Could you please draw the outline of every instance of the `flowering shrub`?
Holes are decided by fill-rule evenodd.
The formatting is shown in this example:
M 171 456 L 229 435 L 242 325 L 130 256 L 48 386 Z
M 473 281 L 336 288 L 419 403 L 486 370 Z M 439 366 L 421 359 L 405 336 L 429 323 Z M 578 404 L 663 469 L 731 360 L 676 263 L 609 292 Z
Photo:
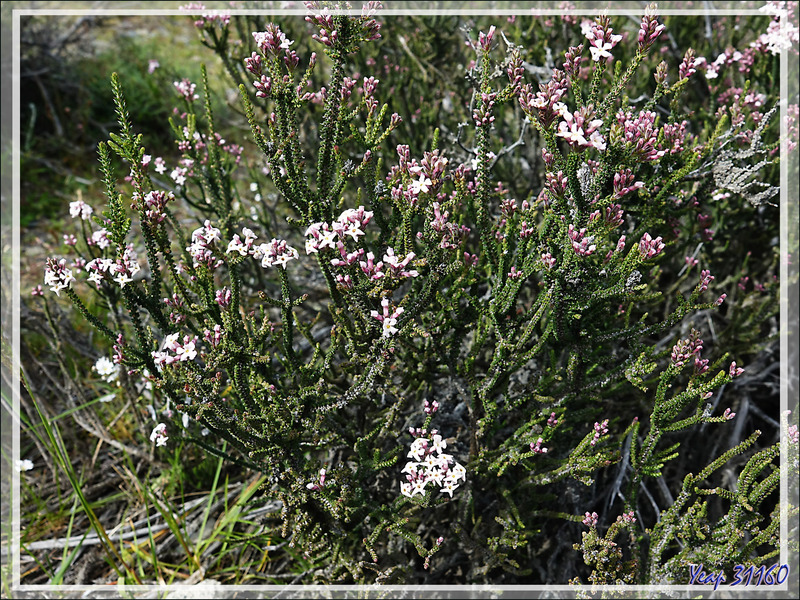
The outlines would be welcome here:
M 69 211 L 81 227 L 71 246 L 84 257 L 47 259 L 44 284 L 65 297 L 107 338 L 131 394 L 147 382 L 154 407 L 165 410 L 149 436 L 153 446 L 168 446 L 181 438 L 268 476 L 263 493 L 281 500 L 281 534 L 318 566 L 313 581 L 409 581 L 421 566 L 457 581 L 542 581 L 546 562 L 539 550 L 548 538 L 567 536 L 584 555 L 584 578 L 595 583 L 686 583 L 690 561 L 718 569 L 770 559 L 778 542 L 776 443 L 761 448 L 747 461 L 735 491 L 705 481 L 729 459 L 756 445 L 757 431 L 726 452 L 707 455 L 680 446 L 700 430 L 723 436 L 735 414 L 730 393 L 764 328 L 768 332 L 777 309 L 773 257 L 758 274 L 760 287 L 729 308 L 736 291 L 714 245 L 736 225 L 726 214 L 756 211 L 774 221 L 776 127 L 774 94 L 749 80 L 736 94 L 711 89 L 727 68 L 732 81 L 741 79 L 727 59 L 707 60 L 689 48 L 675 64 L 657 55 L 666 27 L 649 8 L 635 31 L 604 16 L 581 24 L 582 43 L 559 50 L 533 81 L 526 74 L 532 59 L 519 31 L 487 27 L 469 40 L 471 99 L 454 112 L 464 120 L 406 144 L 399 139 L 405 120 L 383 101 L 381 76 L 354 74 L 352 63 L 383 35 L 372 1 L 354 18 L 333 7 L 309 1 L 307 23 L 320 53 L 307 53 L 282 24 L 271 23 L 232 44 L 248 20 L 210 13 L 195 20 L 203 41 L 218 52 L 239 89 L 255 149 L 229 142 L 219 133 L 208 79 L 174 82 L 179 104 L 171 123 L 181 157 L 175 164 L 153 155 L 130 121 L 121 81 L 111 78 L 120 130 L 98 148 L 108 203 L 104 211 L 74 202 Z M 686 471 L 683 487 L 661 511 L 647 489 L 675 467 Z M 753 45 L 748 70 L 766 69 L 774 43 L 764 39 Z M 696 111 L 686 109 L 698 87 L 712 92 Z M 108 315 L 91 310 L 83 296 L 96 293 Z M 114 154 L 130 172 L 123 183 L 116 179 Z M 514 150 L 526 143 L 537 150 L 523 162 Z M 731 323 L 716 341 L 720 313 Z M 97 362 L 97 375 L 112 375 L 111 365 Z M 578 17 L 567 14 L 562 22 L 578 31 Z M 684 452 L 703 463 L 687 466 Z M 750 347 L 732 344 L 749 335 Z

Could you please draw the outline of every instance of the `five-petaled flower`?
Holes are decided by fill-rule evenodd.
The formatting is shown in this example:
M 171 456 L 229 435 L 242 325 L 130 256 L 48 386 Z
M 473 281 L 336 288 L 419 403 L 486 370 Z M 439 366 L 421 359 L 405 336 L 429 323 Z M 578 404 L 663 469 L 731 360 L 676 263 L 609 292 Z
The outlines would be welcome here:
M 168 437 L 166 431 L 166 425 L 163 423 L 158 423 L 151 433 L 150 437 L 150 441 L 158 446 L 156 447 L 165 446 L 168 440 Z
M 398 317 L 404 312 L 404 307 L 396 307 L 392 312 L 390 308 L 390 301 L 388 298 L 384 298 L 381 303 L 383 308 L 383 313 L 382 315 L 375 310 L 370 311 L 371 316 L 382 323 L 382 337 L 389 337 L 398 332 L 398 328 L 396 326 Z

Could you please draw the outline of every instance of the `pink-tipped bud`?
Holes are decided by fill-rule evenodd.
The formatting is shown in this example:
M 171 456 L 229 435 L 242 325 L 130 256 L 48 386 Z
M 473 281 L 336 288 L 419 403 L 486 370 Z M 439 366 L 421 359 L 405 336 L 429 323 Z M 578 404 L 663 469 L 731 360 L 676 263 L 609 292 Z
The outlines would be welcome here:
M 744 372 L 744 368 L 737 367 L 735 360 L 734 362 L 732 362 L 729 368 L 729 373 L 730 377 L 734 378 L 739 376 Z

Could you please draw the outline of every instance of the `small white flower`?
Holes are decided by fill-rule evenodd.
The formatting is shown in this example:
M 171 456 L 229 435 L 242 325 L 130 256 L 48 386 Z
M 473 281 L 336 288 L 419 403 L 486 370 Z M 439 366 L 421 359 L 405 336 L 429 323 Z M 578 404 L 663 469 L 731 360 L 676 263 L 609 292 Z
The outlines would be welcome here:
M 425 491 L 425 487 L 427 482 L 425 479 L 417 479 L 413 484 L 412 496 L 418 493 L 424 496 Z
M 421 193 L 427 193 L 429 190 L 432 183 L 430 179 L 423 174 L 420 175 L 419 179 L 413 179 L 411 185 L 410 190 L 413 194 L 418 195 Z
M 131 282 L 134 280 L 125 273 L 126 272 L 121 272 L 113 279 L 119 284 L 121 288 L 124 288 L 126 284 Z
M 174 350 L 178 344 L 178 340 L 181 334 L 177 333 L 173 333 L 167 335 L 164 340 L 164 348 L 170 349 Z
M 99 288 L 100 284 L 103 280 L 104 279 L 102 274 L 98 271 L 94 271 L 89 275 L 88 280 L 93 283 Z
M 318 245 L 318 250 L 326 247 L 335 248 L 335 242 L 337 234 L 335 231 L 328 230 L 320 232 L 320 237 Z
M 150 438 L 150 442 L 156 443 L 156 447 L 165 446 L 168 440 L 168 437 L 166 433 L 166 425 L 163 423 L 158 423 L 151 433 Z
M 350 224 L 343 230 L 343 235 L 350 235 L 353 239 L 353 240 L 357 241 L 359 237 L 365 235 L 363 231 L 360 229 L 358 221 Z
M 461 464 L 457 463 L 453 466 L 450 476 L 456 480 L 461 479 L 465 481 L 466 479 L 466 470 Z
M 31 460 L 27 459 L 23 459 L 15 461 L 15 469 L 19 472 L 32 470 L 34 468 L 34 464 Z
M 397 318 L 388 317 L 384 317 L 382 325 L 382 337 L 389 337 L 393 335 L 399 331 L 395 326 L 397 322 Z
M 110 382 L 117 379 L 119 371 L 119 365 L 114 364 L 111 360 L 106 357 L 100 357 L 92 368 L 102 377 L 107 381 Z
M 197 353 L 195 349 L 195 341 L 190 341 L 181 346 L 175 349 L 176 356 L 179 360 L 183 362 L 187 361 L 192 360 L 196 357 Z
M 457 486 L 454 480 L 448 478 L 444 480 L 440 493 L 448 493 L 452 499 L 453 492 Z
M 613 44 L 609 42 L 602 43 L 602 41 L 599 46 L 593 45 L 589 47 L 591 57 L 594 62 L 598 62 L 602 58 L 607 58 L 613 55 L 607 51 L 613 48 Z
M 433 482 L 437 485 L 441 486 L 444 477 L 444 473 L 439 469 L 432 469 L 426 472 L 426 476 L 428 480 Z
M 412 442 L 411 449 L 408 455 L 409 458 L 413 458 L 419 462 L 423 460 L 426 455 L 429 441 L 425 438 L 421 437 L 416 439 Z
M 185 183 L 186 179 L 185 174 L 185 169 L 176 168 L 171 172 L 170 177 L 175 181 L 176 185 L 181 186 Z
M 415 476 L 417 473 L 419 463 L 415 462 L 408 462 L 405 466 L 401 473 L 407 473 L 413 476 Z
M 226 253 L 237 252 L 242 256 L 246 256 L 248 253 L 247 249 L 240 239 L 238 234 L 234 234 L 233 239 L 229 243 L 227 248 Z
M 453 456 L 445 453 L 440 453 L 438 457 L 441 465 L 446 468 L 449 468 L 449 465 L 455 462 Z
M 433 452 L 426 457 L 422 463 L 428 471 L 432 470 L 439 466 L 439 459 L 433 455 Z

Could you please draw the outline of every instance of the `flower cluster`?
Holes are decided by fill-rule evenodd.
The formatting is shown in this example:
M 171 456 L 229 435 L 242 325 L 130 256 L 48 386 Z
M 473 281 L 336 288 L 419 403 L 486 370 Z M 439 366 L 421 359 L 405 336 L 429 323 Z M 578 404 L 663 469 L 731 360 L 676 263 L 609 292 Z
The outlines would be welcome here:
M 419 437 L 415 439 L 407 456 L 413 460 L 406 464 L 402 472 L 406 474 L 406 481 L 400 484 L 402 494 L 408 497 L 412 497 L 417 494 L 424 496 L 427 484 L 431 482 L 441 487 L 440 493 L 447 493 L 452 497 L 453 492 L 459 485 L 459 481 L 466 481 L 466 469 L 450 455 L 443 452 L 447 445 L 446 441 L 433 429 L 432 434 L 432 441 L 425 437 Z
M 564 138 L 570 146 L 579 151 L 592 147 L 600 151 L 606 150 L 606 140 L 598 130 L 603 123 L 602 119 L 595 119 L 594 105 L 590 104 L 582 107 L 577 111 L 573 113 L 566 110 L 561 113 L 563 120 L 559 122 L 557 136 Z
M 664 250 L 665 246 L 660 235 L 654 239 L 646 232 L 640 240 L 639 247 L 639 251 L 642 259 L 646 259 L 654 257 L 660 254 Z
M 184 312 L 184 303 L 182 298 L 176 293 L 173 294 L 171 299 L 166 297 L 162 299 L 163 303 L 167 306 L 175 310 L 170 312 L 168 316 L 170 322 L 174 324 L 180 324 L 186 320 L 186 315 Z
M 393 201 L 413 207 L 419 205 L 421 194 L 435 194 L 441 186 L 443 174 L 448 163 L 448 159 L 441 155 L 439 150 L 424 153 L 423 158 L 419 163 L 410 157 L 409 146 L 400 144 L 396 148 L 399 159 L 398 164 L 393 166 L 386 180 L 392 185 L 391 194 Z
M 561 100 L 568 92 L 568 82 L 562 71 L 554 68 L 552 78 L 546 83 L 539 83 L 539 91 L 534 93 L 531 84 L 524 85 L 520 90 L 519 99 L 520 106 L 527 115 L 536 117 L 544 128 L 549 128 L 553 121 L 567 112 L 567 106 Z
M 176 200 L 172 192 L 164 192 L 160 190 L 154 190 L 146 194 L 144 198 L 145 212 L 145 217 L 148 222 L 153 225 L 160 223 L 166 218 L 166 207 L 168 202 Z
M 347 235 L 357 242 L 365 233 L 361 228 L 366 226 L 371 220 L 374 212 L 365 210 L 364 206 L 359 206 L 358 209 L 348 209 L 342 212 L 338 218 L 331 223 L 319 222 L 311 224 L 305 232 L 306 240 L 305 248 L 307 254 L 317 253 L 326 248 L 333 249 L 337 247 L 337 238 L 342 242 Z
M 495 117 L 492 113 L 494 108 L 497 97 L 497 92 L 487 93 L 481 93 L 481 101 L 478 107 L 473 112 L 473 118 L 475 125 L 479 127 L 488 125 L 494 122 Z
M 328 8 L 318 1 L 314 0 L 306 0 L 305 4 L 307 11 L 306 21 L 317 26 L 320 33 L 311 35 L 313 39 L 329 47 L 333 47 L 340 40 L 340 33 L 336 28 L 333 16 Z M 360 41 L 370 41 L 380 39 L 381 24 L 374 17 L 375 13 L 382 7 L 380 0 L 370 0 L 362 5 L 361 16 L 352 23 L 355 29 L 356 38 Z
M 199 99 L 199 95 L 195 92 L 196 88 L 196 84 L 192 83 L 189 79 L 183 78 L 182 80 L 173 82 L 174 87 L 183 98 L 188 102 L 192 102 L 195 100 Z
M 180 333 L 174 333 L 166 336 L 164 342 L 162 351 L 153 351 L 152 356 L 156 364 L 159 368 L 164 364 L 169 365 L 178 362 L 184 362 L 193 360 L 198 355 L 195 347 L 198 340 L 196 336 L 185 335 L 183 339 L 183 343 L 179 342 L 180 337 Z
M 620 110 L 617 114 L 617 127 L 612 128 L 612 132 L 619 132 L 618 136 L 623 143 L 632 153 L 635 158 L 650 161 L 656 160 L 664 156 L 666 152 L 656 145 L 659 131 L 656 125 L 657 115 L 652 111 L 643 111 L 634 116 L 631 112 Z
M 686 52 L 684 57 L 679 67 L 679 80 L 687 79 L 696 72 L 696 68 L 705 60 L 696 57 L 693 49 L 689 48 Z
M 571 241 L 572 249 L 580 256 L 590 256 L 596 249 L 596 244 L 594 244 L 594 236 L 586 236 L 587 231 L 586 227 L 579 230 L 575 229 L 574 225 L 570 224 L 568 227 L 568 236 Z
M 559 170 L 556 172 L 547 171 L 545 175 L 547 184 L 547 189 L 551 198 L 563 198 L 568 190 L 568 179 L 563 170 Z
M 676 367 L 680 368 L 693 357 L 699 357 L 703 347 L 703 341 L 700 337 L 700 333 L 693 328 L 689 338 L 685 340 L 679 340 L 673 348 L 671 355 L 672 362 Z
M 321 468 L 319 472 L 318 482 L 311 482 L 306 485 L 307 489 L 314 491 L 321 489 L 325 485 L 326 473 L 326 468 Z
M 598 221 L 602 218 L 603 223 L 610 229 L 614 229 L 620 226 L 624 221 L 624 212 L 619 204 L 612 204 L 606 207 L 602 212 L 599 209 L 594 211 L 590 215 L 590 221 Z
M 593 447 L 600 439 L 600 438 L 608 433 L 608 426 L 609 420 L 605 419 L 601 423 L 595 422 L 594 427 L 594 432 L 593 439 L 589 442 Z
M 403 258 L 395 254 L 393 247 L 388 247 L 386 252 L 383 257 L 383 263 L 389 267 L 390 271 L 387 272 L 392 275 L 405 278 L 418 276 L 419 272 L 415 269 L 407 270 L 406 268 L 410 262 L 415 258 L 415 252 L 410 252 Z
M 578 46 L 571 46 L 565 53 L 564 58 L 563 69 L 567 76 L 572 80 L 580 75 L 580 66 L 582 59 L 583 44 L 579 44 Z
M 738 367 L 737 366 L 736 361 L 732 362 L 729 368 L 729 374 L 731 378 L 734 378 L 739 376 L 744 372 L 744 368 Z
M 259 49 L 265 57 L 277 57 L 284 51 L 288 51 L 290 47 L 294 42 L 286 37 L 286 36 L 275 23 L 269 23 L 266 27 L 265 31 L 259 32 L 253 32 L 252 35 Z
M 556 264 L 556 260 L 549 251 L 541 254 L 541 259 L 544 265 L 548 270 L 552 270 Z
M 433 214 L 433 218 L 430 222 L 432 229 L 443 236 L 438 246 L 443 249 L 455 249 L 462 243 L 470 231 L 470 228 L 449 221 L 449 210 L 441 211 L 441 205 L 437 202 L 433 202 L 430 209 Z
M 62 259 L 57 262 L 52 258 L 48 258 L 46 264 L 44 281 L 45 285 L 49 286 L 52 291 L 59 295 L 61 290 L 69 287 L 69 284 L 75 280 L 71 270 L 66 265 L 66 259 Z
M 764 5 L 760 10 L 774 15 L 765 33 L 761 34 L 757 40 L 751 43 L 751 47 L 758 51 L 765 51 L 777 56 L 784 50 L 789 50 L 800 41 L 800 30 L 797 25 L 797 2 L 778 2 L 773 0 Z
M 665 25 L 659 24 L 656 15 L 654 14 L 655 6 L 651 4 L 646 8 L 644 18 L 643 16 L 638 34 L 638 50 L 643 55 L 653 44 L 665 28 Z
M 73 219 L 79 217 L 83 220 L 89 220 L 89 219 L 93 212 L 93 208 L 82 200 L 78 200 L 70 203 L 70 215 Z
M 383 310 L 383 314 L 378 313 L 376 310 L 372 310 L 370 314 L 372 317 L 381 322 L 382 328 L 382 337 L 389 337 L 398 332 L 398 328 L 396 326 L 398 318 L 404 311 L 404 307 L 396 307 L 393 311 L 390 307 L 391 304 L 389 298 L 384 298 L 381 303 Z
M 603 58 L 611 58 L 612 54 L 609 51 L 621 41 L 623 36 L 616 34 L 612 34 L 613 30 L 610 26 L 609 18 L 604 16 L 596 19 L 590 30 L 585 34 L 590 43 L 589 48 L 592 60 L 598 62 Z
M 194 262 L 193 267 L 197 268 L 202 264 L 211 269 L 213 269 L 221 265 L 223 261 L 214 257 L 214 243 L 220 239 L 220 230 L 213 226 L 209 220 L 205 220 L 204 225 L 194 230 L 192 234 L 192 244 L 186 248 L 186 249 L 192 257 Z
M 640 181 L 635 181 L 635 175 L 629 168 L 625 168 L 615 173 L 613 181 L 614 191 L 616 198 L 620 198 L 634 191 L 643 187 L 644 183 Z
M 543 442 L 543 438 L 539 437 L 535 442 L 530 442 L 530 450 L 537 454 L 545 454 L 548 452 L 548 448 L 542 447 Z
M 699 292 L 703 292 L 707 290 L 708 286 L 715 278 L 711 273 L 710 270 L 701 270 L 701 280 L 697 288 Z
M 132 244 L 127 244 L 121 258 L 115 261 L 109 258 L 98 258 L 94 259 L 85 265 L 85 270 L 89 273 L 88 280 L 93 283 L 99 288 L 101 283 L 107 279 L 111 279 L 124 288 L 127 283 L 131 283 L 135 275 L 139 272 L 141 268 L 138 263 L 137 255 Z
M 252 256 L 257 260 L 261 260 L 261 266 L 265 268 L 276 266 L 281 266 L 284 270 L 289 261 L 300 258 L 297 250 L 289 245 L 285 240 L 278 240 L 274 238 L 270 242 L 262 244 L 252 249 Z
M 195 27 L 200 28 L 217 24 L 221 27 L 225 27 L 229 24 L 231 16 L 229 12 L 225 11 L 212 11 L 202 13 L 201 18 L 194 21 Z M 206 6 L 201 3 L 189 3 L 179 7 L 179 10 L 189 12 L 206 11 Z
M 687 137 L 686 127 L 688 123 L 685 119 L 679 123 L 669 124 L 665 124 L 663 127 L 664 138 L 670 154 L 676 154 L 681 152 L 685 149 L 683 145 Z
M 623 522 L 628 523 L 635 523 L 636 521 L 633 510 L 630 511 L 622 514 L 620 518 L 621 518 Z
M 431 404 L 426 398 L 424 401 L 423 411 L 427 414 L 432 414 L 438 411 L 439 407 L 439 402 L 434 400 Z
M 218 324 L 214 324 L 213 330 L 205 329 L 204 332 L 203 339 L 210 344 L 211 347 L 217 347 L 220 343 L 222 339 L 223 333 L 223 328 Z

